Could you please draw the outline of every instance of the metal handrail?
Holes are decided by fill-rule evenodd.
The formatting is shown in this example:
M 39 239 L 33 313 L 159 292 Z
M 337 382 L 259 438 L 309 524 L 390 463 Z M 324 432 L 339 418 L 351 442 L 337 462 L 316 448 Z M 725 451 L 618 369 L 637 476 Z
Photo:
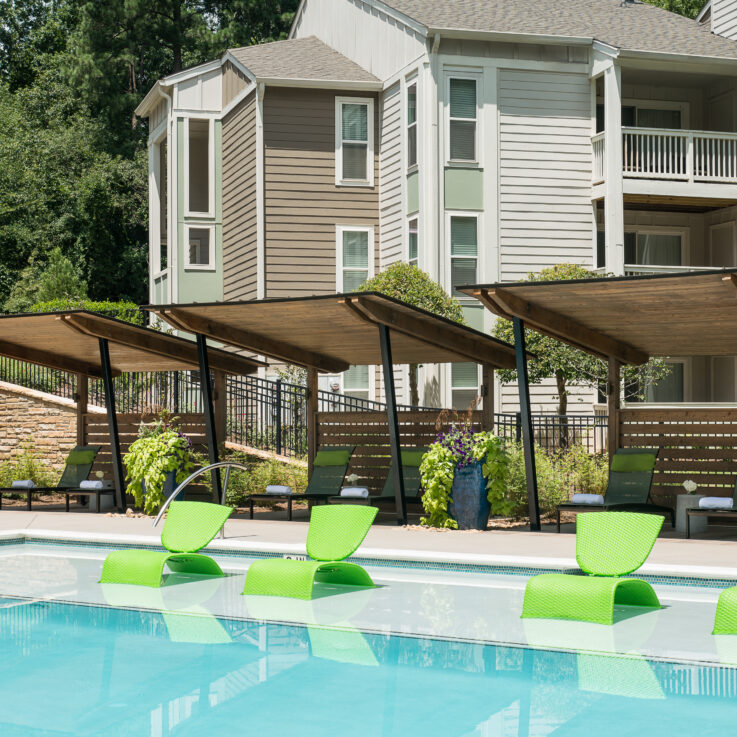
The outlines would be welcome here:
M 170 504 L 176 497 L 182 491 L 196 478 L 206 472 L 221 468 L 226 468 L 225 478 L 222 489 L 220 503 L 222 504 L 226 498 L 226 494 L 231 468 L 235 468 L 246 471 L 250 470 L 248 467 L 240 463 L 229 461 L 221 461 L 201 468 L 194 472 L 182 482 L 176 488 L 163 504 L 156 518 L 153 523 L 153 527 L 156 527 L 162 517 Z

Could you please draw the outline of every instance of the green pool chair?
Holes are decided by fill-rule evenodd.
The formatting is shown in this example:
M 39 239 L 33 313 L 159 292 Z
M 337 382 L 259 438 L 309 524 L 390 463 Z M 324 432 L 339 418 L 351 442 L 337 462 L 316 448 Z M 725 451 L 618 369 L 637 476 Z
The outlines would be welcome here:
M 115 583 L 133 584 L 154 587 L 161 587 L 163 571 L 166 564 L 173 573 L 220 576 L 224 575 L 219 565 L 209 557 L 196 552 L 205 547 L 221 529 L 233 510 L 224 506 L 202 502 L 175 501 L 170 504 L 161 536 L 161 542 L 168 552 L 160 552 L 148 550 L 120 550 L 110 553 L 105 560 L 100 581 L 104 584 Z
M 662 527 L 664 518 L 649 514 L 622 512 L 580 514 L 577 519 L 576 544 L 576 558 L 580 567 L 587 575 L 555 574 L 541 574 L 529 579 L 525 590 L 522 617 L 585 621 L 613 625 L 615 605 L 660 608 L 660 603 L 651 585 L 641 579 L 621 577 L 640 567 L 646 560 Z
M 719 597 L 717 605 L 713 630 L 712 634 L 717 635 L 737 635 L 737 586 L 724 589 Z
M 675 527 L 675 512 L 673 508 L 654 504 L 649 501 L 656 461 L 660 448 L 621 448 L 616 450 L 611 462 L 607 488 L 604 497 L 604 502 L 600 505 L 565 503 L 558 506 L 556 511 L 557 521 L 557 532 L 561 532 L 561 511 L 589 512 L 600 511 L 626 511 L 648 513 L 669 517 L 673 527 Z
M 355 446 L 325 446 L 318 451 L 313 462 L 313 470 L 304 493 L 299 495 L 291 494 L 254 494 L 249 497 L 250 519 L 254 517 L 254 500 L 282 500 L 287 502 L 287 511 L 288 519 L 292 520 L 292 502 L 295 497 L 299 500 L 308 500 L 312 503 L 327 503 L 329 499 L 339 493 L 344 481 Z
M 320 583 L 368 587 L 373 587 L 373 583 L 367 572 L 360 566 L 344 561 L 361 545 L 375 518 L 378 510 L 373 507 L 350 505 L 331 505 L 312 508 L 306 545 L 307 553 L 312 560 L 305 561 L 277 558 L 254 561 L 248 568 L 243 594 L 250 595 L 282 596 L 303 599 L 313 599 L 314 583 Z

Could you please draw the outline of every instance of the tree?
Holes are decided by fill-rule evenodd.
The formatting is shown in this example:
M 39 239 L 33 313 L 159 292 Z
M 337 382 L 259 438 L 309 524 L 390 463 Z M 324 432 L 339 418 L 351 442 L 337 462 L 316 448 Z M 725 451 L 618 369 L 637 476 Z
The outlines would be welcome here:
M 360 291 L 375 291 L 461 324 L 465 323 L 462 307 L 456 299 L 448 295 L 442 287 L 431 279 L 430 276 L 413 265 L 402 262 L 396 262 L 374 277 L 368 280 L 360 287 Z M 410 403 L 414 406 L 419 405 L 419 397 L 417 372 L 418 364 L 411 364 L 409 368 L 410 392 Z
M 569 390 L 572 385 L 582 385 L 597 388 L 606 382 L 607 366 L 603 360 L 555 339 L 529 329 L 525 331 L 528 350 L 536 357 L 528 364 L 530 383 L 539 383 L 548 378 L 555 378 L 558 401 L 558 415 L 565 415 L 568 407 Z M 655 384 L 670 373 L 670 367 L 661 359 L 652 359 L 642 366 L 625 366 L 622 374 L 627 395 L 643 398 L 647 388 Z M 560 264 L 542 270 L 539 274 L 528 274 L 528 281 L 551 281 L 599 278 L 606 276 L 588 270 L 580 265 Z M 514 342 L 512 322 L 500 318 L 496 323 L 493 333 L 499 339 L 509 342 Z M 515 381 L 517 377 L 516 370 L 504 369 L 496 372 L 501 381 L 507 383 Z
M 643 0 L 646 2 L 674 13 L 679 14 L 692 19 L 696 17 L 703 7 L 705 0 Z

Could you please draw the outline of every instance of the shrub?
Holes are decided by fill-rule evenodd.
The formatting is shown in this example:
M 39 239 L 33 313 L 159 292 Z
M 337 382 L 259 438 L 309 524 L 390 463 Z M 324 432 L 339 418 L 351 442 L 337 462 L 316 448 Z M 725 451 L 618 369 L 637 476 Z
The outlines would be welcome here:
M 33 442 L 30 440 L 21 446 L 21 453 L 13 458 L 0 462 L 0 486 L 8 488 L 14 480 L 31 479 L 37 487 L 48 486 L 53 486 L 58 482 L 59 472 L 39 458 L 35 451 Z
M 64 298 L 57 298 L 52 300 L 35 302 L 29 309 L 30 312 L 41 313 L 75 310 L 85 310 L 139 325 L 146 325 L 146 315 L 134 302 L 124 301 L 98 301 L 86 299 Z

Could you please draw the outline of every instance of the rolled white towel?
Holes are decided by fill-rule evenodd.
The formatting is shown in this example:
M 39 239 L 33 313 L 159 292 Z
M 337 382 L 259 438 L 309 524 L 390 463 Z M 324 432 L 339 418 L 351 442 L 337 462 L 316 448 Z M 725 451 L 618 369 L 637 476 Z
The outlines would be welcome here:
M 573 504 L 598 505 L 604 505 L 604 499 L 603 495 L 599 494 L 575 493 L 572 497 L 571 501 Z
M 100 480 L 84 480 L 80 482 L 79 489 L 90 489 L 94 490 L 103 489 L 103 482 Z
M 15 480 L 11 482 L 11 488 L 30 489 L 35 488 L 35 484 L 32 480 L 29 479 L 25 480 Z
M 365 487 L 350 486 L 348 487 L 344 487 L 341 489 L 340 496 L 346 498 L 367 498 L 369 495 L 369 489 Z
M 266 488 L 266 493 L 276 495 L 290 495 L 294 492 L 291 487 L 286 485 L 268 485 Z
M 704 497 L 699 500 L 699 508 L 703 509 L 726 510 L 733 510 L 733 499 L 728 497 Z

